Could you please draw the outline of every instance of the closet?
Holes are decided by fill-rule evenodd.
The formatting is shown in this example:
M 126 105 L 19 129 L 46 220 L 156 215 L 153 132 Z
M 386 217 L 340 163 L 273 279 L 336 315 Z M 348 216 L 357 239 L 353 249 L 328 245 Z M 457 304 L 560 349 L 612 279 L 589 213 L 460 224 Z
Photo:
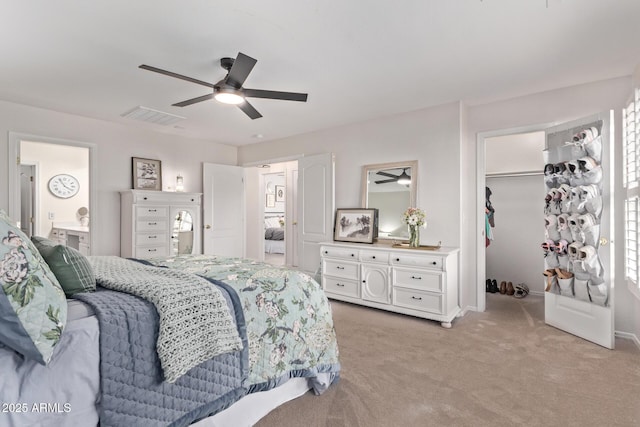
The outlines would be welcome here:
M 531 132 L 497 137 L 486 138 L 486 185 L 491 191 L 490 201 L 494 209 L 494 225 L 491 229 L 493 237 L 486 249 L 486 278 L 496 280 L 498 287 L 502 281 L 511 282 L 515 286 L 520 283 L 526 284 L 530 293 L 542 295 L 544 291 L 542 271 L 542 255 L 540 251 L 540 236 L 544 234 L 544 213 L 539 201 L 545 198 L 542 167 L 545 142 L 545 132 Z

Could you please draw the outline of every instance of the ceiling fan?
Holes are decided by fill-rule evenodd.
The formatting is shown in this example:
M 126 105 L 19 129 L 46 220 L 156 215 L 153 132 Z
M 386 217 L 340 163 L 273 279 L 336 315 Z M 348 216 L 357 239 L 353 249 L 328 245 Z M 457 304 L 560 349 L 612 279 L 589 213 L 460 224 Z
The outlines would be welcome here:
M 248 97 L 294 101 L 306 102 L 308 95 L 304 93 L 284 92 L 244 88 L 243 84 L 255 65 L 257 60 L 239 52 L 236 58 L 221 58 L 220 65 L 227 71 L 227 75 L 221 80 L 214 84 L 147 65 L 141 64 L 139 68 L 155 72 L 208 87 L 213 89 L 211 93 L 173 104 L 173 106 L 183 107 L 214 98 L 219 102 L 238 105 L 241 110 L 253 120 L 263 116 L 245 99 Z
M 376 174 L 388 177 L 391 179 L 373 181 L 377 184 L 382 184 L 386 183 L 395 182 L 402 185 L 407 185 L 411 184 L 411 177 L 406 172 L 407 168 L 402 168 L 402 173 L 399 175 L 394 175 L 390 173 L 383 171 L 377 171 Z

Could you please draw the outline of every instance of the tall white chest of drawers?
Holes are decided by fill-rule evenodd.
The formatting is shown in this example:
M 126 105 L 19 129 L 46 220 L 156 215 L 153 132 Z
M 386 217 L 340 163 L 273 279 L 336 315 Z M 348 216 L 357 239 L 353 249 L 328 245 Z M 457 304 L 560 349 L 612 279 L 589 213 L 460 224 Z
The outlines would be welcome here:
M 446 328 L 451 327 L 451 322 L 460 312 L 458 300 L 458 248 L 444 247 L 434 251 L 397 248 L 381 244 L 368 245 L 333 242 L 327 242 L 320 245 L 322 264 L 322 285 L 327 297 L 334 299 L 438 321 Z
M 158 256 L 170 256 L 180 254 L 201 254 L 201 193 L 170 192 L 139 190 L 121 191 L 121 256 L 143 259 Z

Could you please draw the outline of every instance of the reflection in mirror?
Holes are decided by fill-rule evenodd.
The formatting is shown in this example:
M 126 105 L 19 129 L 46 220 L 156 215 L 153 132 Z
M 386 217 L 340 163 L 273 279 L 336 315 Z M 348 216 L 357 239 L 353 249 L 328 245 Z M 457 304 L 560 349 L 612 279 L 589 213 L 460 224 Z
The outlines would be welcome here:
M 194 239 L 193 226 L 193 219 L 191 213 L 185 210 L 181 210 L 175 215 L 172 232 L 172 251 L 174 255 L 191 254 L 193 253 L 193 243 Z
M 407 226 L 402 222 L 402 215 L 407 208 L 416 205 L 417 173 L 417 161 L 400 162 L 368 165 L 363 166 L 361 194 L 363 208 L 377 208 L 379 212 L 379 221 L 378 238 L 386 239 L 401 238 L 408 238 Z

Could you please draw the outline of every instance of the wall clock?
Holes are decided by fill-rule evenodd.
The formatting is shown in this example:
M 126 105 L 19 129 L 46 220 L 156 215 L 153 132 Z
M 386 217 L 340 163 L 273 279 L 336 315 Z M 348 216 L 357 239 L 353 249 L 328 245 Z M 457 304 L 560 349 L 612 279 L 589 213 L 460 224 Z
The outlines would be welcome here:
M 73 176 L 68 174 L 59 174 L 54 176 L 50 179 L 48 183 L 48 187 L 51 193 L 55 196 L 61 198 L 68 198 L 72 197 L 78 193 L 79 189 L 79 183 L 77 179 Z

